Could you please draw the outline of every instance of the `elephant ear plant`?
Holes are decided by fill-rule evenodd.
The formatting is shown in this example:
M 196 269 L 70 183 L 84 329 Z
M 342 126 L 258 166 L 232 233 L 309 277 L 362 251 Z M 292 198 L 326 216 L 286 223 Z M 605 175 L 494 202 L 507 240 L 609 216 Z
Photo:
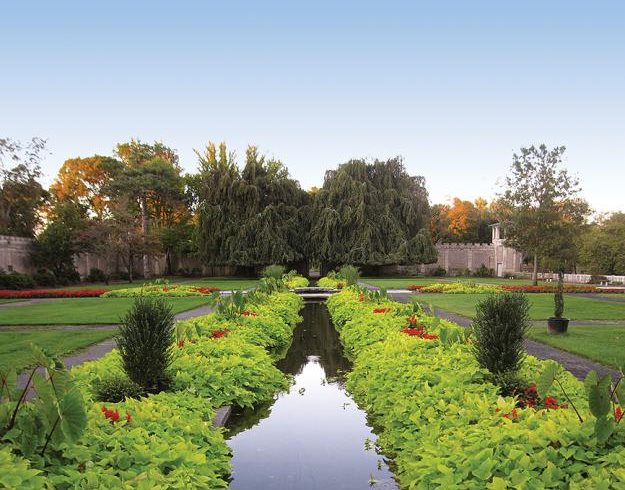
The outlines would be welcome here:
M 31 345 L 32 363 L 25 386 L 20 389 L 16 388 L 17 377 L 15 370 L 0 368 L 0 443 L 8 443 L 25 456 L 31 458 L 35 456 L 44 457 L 51 449 L 58 450 L 65 444 L 77 442 L 87 425 L 87 417 L 82 396 L 62 362 L 39 347 Z M 28 402 L 28 395 L 37 395 Z
M 594 419 L 594 433 L 599 444 L 604 444 L 617 429 L 623 418 L 622 408 L 625 404 L 625 385 L 623 378 L 624 367 L 621 371 L 621 377 L 614 382 L 610 374 L 600 378 L 594 369 L 590 371 L 584 381 L 590 412 Z M 557 363 L 551 360 L 541 375 L 537 385 L 538 395 L 545 398 L 554 383 L 558 386 L 575 412 L 580 423 L 584 423 L 584 419 L 559 379 L 562 373 L 562 367 Z

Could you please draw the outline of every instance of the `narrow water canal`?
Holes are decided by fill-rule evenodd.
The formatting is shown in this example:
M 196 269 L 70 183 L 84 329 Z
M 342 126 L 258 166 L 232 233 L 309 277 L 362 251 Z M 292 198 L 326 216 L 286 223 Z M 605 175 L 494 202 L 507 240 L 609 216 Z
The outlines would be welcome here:
M 398 488 L 382 456 L 376 453 L 374 446 L 375 436 L 367 423 L 366 415 L 344 390 L 341 376 L 351 368 L 343 353 L 338 334 L 331 323 L 325 305 L 321 303 L 307 303 L 302 313 L 304 320 L 295 330 L 293 342 L 285 358 L 278 362 L 278 367 L 284 372 L 294 376 L 295 384 L 288 393 L 282 393 L 272 405 L 258 408 L 250 413 L 234 414 L 227 425 L 230 435 L 228 442 L 233 451 L 233 470 L 231 488 L 245 490 L 338 490 L 393 489 Z

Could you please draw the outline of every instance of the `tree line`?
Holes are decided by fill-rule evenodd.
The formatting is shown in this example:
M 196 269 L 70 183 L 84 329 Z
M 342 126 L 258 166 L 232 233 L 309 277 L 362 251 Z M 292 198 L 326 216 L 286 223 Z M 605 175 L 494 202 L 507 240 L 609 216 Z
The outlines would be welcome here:
M 197 171 L 184 174 L 176 151 L 160 142 L 148 143 L 137 140 L 117 144 L 112 154 L 65 160 L 49 190 L 42 187 L 40 162 L 47 152 L 45 142 L 37 137 L 26 143 L 0 138 L 0 234 L 35 237 L 32 255 L 34 265 L 65 281 L 77 279 L 72 256 L 88 252 L 100 255 L 131 280 L 137 273 L 133 266 L 141 261 L 144 277 L 152 275 L 151 258 L 164 254 L 167 274 L 174 274 L 174 256 L 195 255 L 207 266 L 235 266 L 241 273 L 251 273 L 268 264 L 278 263 L 305 270 L 311 262 L 326 271 L 343 264 L 354 264 L 373 272 L 382 265 L 436 262 L 435 242 L 490 242 L 490 224 L 502 221 L 507 244 L 523 251 L 536 268 L 575 269 L 600 274 L 625 273 L 625 257 L 621 246 L 625 223 L 622 212 L 587 223 L 590 207 L 579 196 L 579 184 L 562 165 L 563 148 L 528 147 L 513 155 L 511 170 L 497 197 L 490 203 L 480 198 L 472 202 L 456 198 L 451 203 L 430 205 L 424 177 L 409 175 L 400 157 L 383 160 L 351 160 L 326 173 L 322 187 L 304 191 L 281 161 L 261 154 L 256 146 L 249 146 L 241 163 L 225 144 L 210 143 L 197 154 Z

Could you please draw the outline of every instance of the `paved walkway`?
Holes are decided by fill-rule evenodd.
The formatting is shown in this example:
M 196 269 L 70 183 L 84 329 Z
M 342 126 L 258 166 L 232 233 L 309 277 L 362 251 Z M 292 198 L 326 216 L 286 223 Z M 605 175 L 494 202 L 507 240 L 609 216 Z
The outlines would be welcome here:
M 609 374 L 616 380 L 621 376 L 617 371 L 577 355 L 528 339 L 526 339 L 525 344 L 528 353 L 540 359 L 550 359 L 558 362 L 580 380 L 584 378 L 590 370 L 595 370 L 601 376 Z M 435 308 L 434 315 L 448 320 L 468 328 L 473 323 L 471 319 L 458 314 L 437 308 Z M 408 292 L 393 291 L 388 294 L 399 302 L 406 303 L 411 303 L 415 294 Z M 374 290 L 379 289 L 366 284 L 361 284 L 369 289 Z M 580 321 L 581 324 L 588 325 L 588 322 Z

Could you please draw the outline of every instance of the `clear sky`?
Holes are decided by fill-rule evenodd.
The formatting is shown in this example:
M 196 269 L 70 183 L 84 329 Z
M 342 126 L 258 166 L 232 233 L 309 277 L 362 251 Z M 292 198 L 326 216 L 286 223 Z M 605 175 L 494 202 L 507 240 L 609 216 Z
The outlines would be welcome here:
M 322 184 L 325 170 L 355 157 L 384 158 L 402 154 L 409 173 L 424 175 L 433 203 L 457 195 L 467 199 L 494 195 L 497 179 L 505 175 L 514 149 L 534 143 L 568 146 L 566 163 L 581 179 L 586 199 L 599 211 L 625 210 L 625 2 L 527 1 L 329 2 L 149 1 L 62 2 L 4 1 L 0 7 L 0 135 L 24 140 L 36 135 L 47 138 L 52 152 L 43 166 L 48 184 L 65 158 L 111 153 L 115 144 L 133 137 L 148 141 L 159 140 L 179 151 L 182 165 L 191 172 L 197 164 L 192 148 L 201 148 L 208 140 L 225 141 L 242 157 L 247 143 L 257 144 L 261 150 L 282 160 L 305 188 Z

